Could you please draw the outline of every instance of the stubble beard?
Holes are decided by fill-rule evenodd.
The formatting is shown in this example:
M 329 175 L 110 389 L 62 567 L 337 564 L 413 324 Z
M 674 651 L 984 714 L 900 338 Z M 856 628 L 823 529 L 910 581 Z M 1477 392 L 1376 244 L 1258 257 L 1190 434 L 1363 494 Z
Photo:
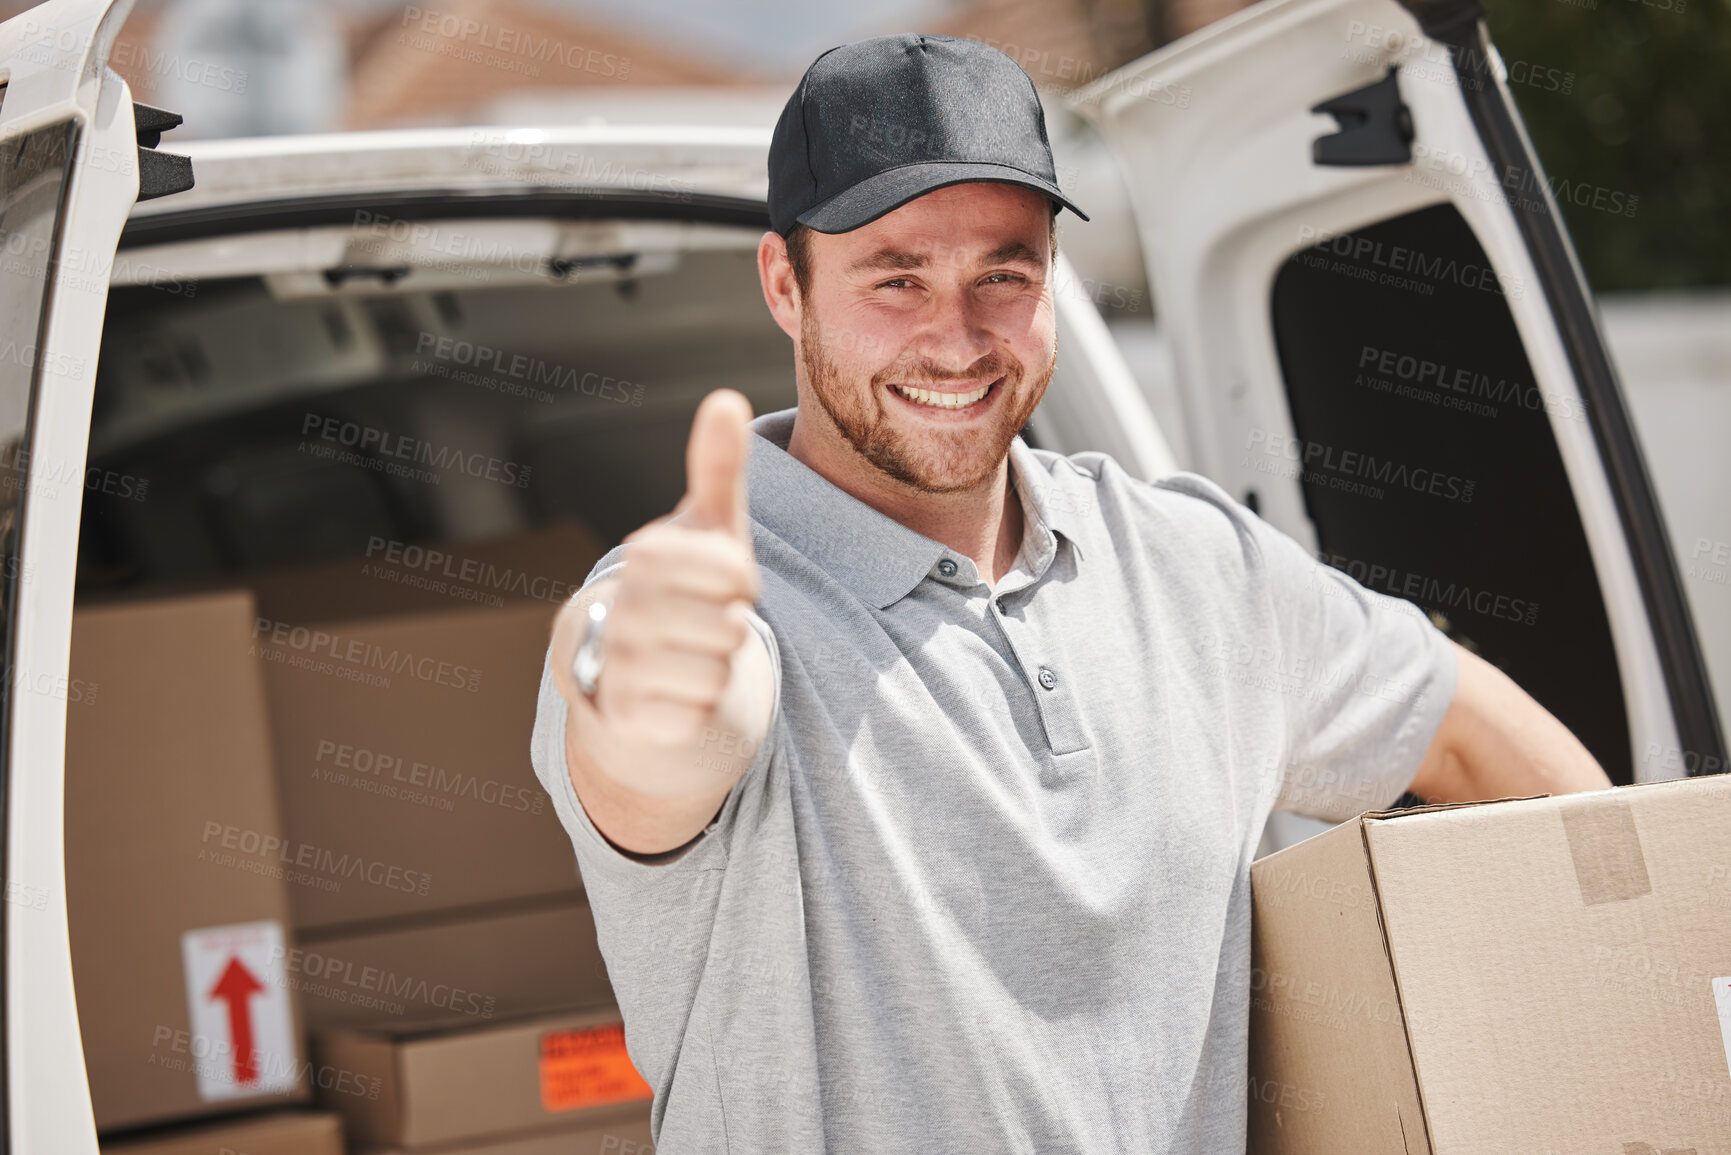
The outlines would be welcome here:
M 958 375 L 928 361 L 900 359 L 874 374 L 865 391 L 846 379 L 826 353 L 822 330 L 810 308 L 802 313 L 800 353 L 810 387 L 831 420 L 854 449 L 885 476 L 926 494 L 969 491 L 990 481 L 1042 397 L 1054 371 L 1056 350 L 1031 389 L 1020 389 L 1026 370 L 1020 360 L 1002 349 L 995 349 L 968 368 L 970 378 L 982 382 L 1004 377 L 990 423 L 984 428 L 924 430 L 918 446 L 896 429 L 885 410 L 885 393 L 890 382 L 916 385 L 938 381 L 954 381 Z

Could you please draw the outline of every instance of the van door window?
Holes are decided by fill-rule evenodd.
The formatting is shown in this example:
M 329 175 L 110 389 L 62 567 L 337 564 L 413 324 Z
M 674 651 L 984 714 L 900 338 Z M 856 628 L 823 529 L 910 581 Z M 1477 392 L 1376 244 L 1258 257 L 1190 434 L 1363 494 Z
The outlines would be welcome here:
M 1619 784 L 1632 781 L 1630 730 L 1603 597 L 1551 422 L 1586 422 L 1579 398 L 1548 393 L 1536 382 L 1507 301 L 1542 289 L 1496 271 L 1466 221 L 1452 205 L 1438 205 L 1402 215 L 1293 253 L 1276 275 L 1272 289 L 1273 324 L 1295 432 L 1291 445 L 1270 436 L 1252 450 L 1268 457 L 1271 470 L 1299 479 L 1323 559 L 1368 586 L 1415 602 L 1454 639 L 1504 670 L 1575 733 Z
M 41 128 L 0 144 L 0 653 L 7 655 L 8 675 L 0 692 L 0 715 L 9 734 L 12 691 L 38 678 L 56 680 L 51 672 L 11 668 L 12 640 L 18 590 L 24 577 L 20 541 L 26 486 L 33 471 L 39 477 L 56 471 L 56 463 L 30 461 L 30 420 L 36 393 L 45 379 L 78 375 L 85 366 L 51 362 L 41 352 L 47 319 L 46 303 L 61 245 L 61 225 L 71 160 L 77 140 L 77 125 L 65 123 Z M 7 769 L 3 762 L 7 745 L 0 742 L 0 774 Z M 37 688 L 54 694 L 52 684 Z M 81 485 L 81 476 L 64 479 Z

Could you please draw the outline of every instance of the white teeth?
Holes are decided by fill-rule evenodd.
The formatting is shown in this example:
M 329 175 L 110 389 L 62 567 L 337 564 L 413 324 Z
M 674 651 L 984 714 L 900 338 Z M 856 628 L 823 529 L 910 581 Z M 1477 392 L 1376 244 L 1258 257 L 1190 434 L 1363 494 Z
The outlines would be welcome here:
M 972 404 L 985 396 L 991 388 L 990 383 L 976 390 L 964 393 L 945 393 L 897 385 L 893 386 L 899 394 L 922 405 L 950 409 L 958 409 Z

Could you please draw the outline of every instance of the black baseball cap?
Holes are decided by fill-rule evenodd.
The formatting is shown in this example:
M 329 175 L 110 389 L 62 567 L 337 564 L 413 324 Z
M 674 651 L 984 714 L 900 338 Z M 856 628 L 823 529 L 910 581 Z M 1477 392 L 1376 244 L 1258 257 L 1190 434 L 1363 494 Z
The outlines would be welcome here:
M 937 35 L 901 34 L 868 39 L 827 50 L 810 66 L 782 112 L 772 136 L 769 158 L 769 205 L 772 230 L 785 237 L 797 222 L 821 233 L 846 232 L 866 224 L 925 193 L 954 184 L 985 181 L 1015 184 L 1041 193 L 1086 221 L 1088 217 L 1059 190 L 1041 105 L 1029 76 L 1009 55 L 977 41 Z

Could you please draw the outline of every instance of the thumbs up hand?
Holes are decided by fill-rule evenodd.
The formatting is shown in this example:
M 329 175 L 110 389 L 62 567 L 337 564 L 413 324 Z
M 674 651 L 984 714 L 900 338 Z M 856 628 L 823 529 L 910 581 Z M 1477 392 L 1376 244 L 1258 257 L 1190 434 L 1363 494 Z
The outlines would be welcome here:
M 750 434 L 747 426 L 752 416 L 750 404 L 742 394 L 730 389 L 719 389 L 706 396 L 695 414 L 686 454 L 687 492 L 673 512 L 672 519 L 695 528 L 725 532 L 751 551 L 745 472 Z
M 760 581 L 751 542 L 745 480 L 752 410 L 743 394 L 725 388 L 708 394 L 696 411 L 687 449 L 687 491 L 671 515 L 659 518 L 626 537 L 626 563 L 618 577 L 602 640 L 602 673 L 597 683 L 594 707 L 613 740 L 629 747 L 692 750 L 701 746 L 705 730 L 714 731 L 716 711 L 732 679 L 735 659 L 752 635 L 746 614 L 759 593 Z M 573 652 L 576 641 L 558 642 L 559 635 L 575 633 L 574 611 L 585 609 L 587 598 L 569 605 L 555 631 L 555 654 Z M 568 700 L 578 693 L 566 675 L 559 680 Z

